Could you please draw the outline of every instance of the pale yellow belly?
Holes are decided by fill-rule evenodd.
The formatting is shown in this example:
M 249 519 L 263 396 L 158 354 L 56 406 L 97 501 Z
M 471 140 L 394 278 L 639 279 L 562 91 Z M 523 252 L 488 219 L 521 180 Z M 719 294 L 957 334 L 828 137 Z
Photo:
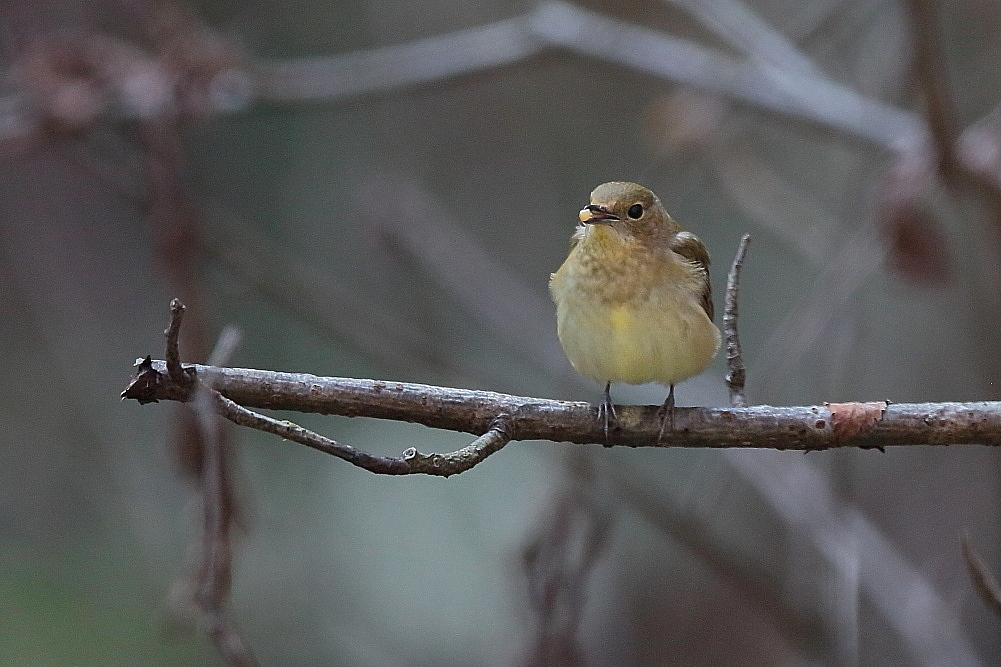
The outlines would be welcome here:
M 651 382 L 673 385 L 703 371 L 716 355 L 720 345 L 720 333 L 697 302 L 691 299 L 674 298 L 653 302 L 598 305 L 569 296 L 557 304 L 558 336 L 570 362 L 579 373 L 601 382 L 609 381 L 636 384 Z

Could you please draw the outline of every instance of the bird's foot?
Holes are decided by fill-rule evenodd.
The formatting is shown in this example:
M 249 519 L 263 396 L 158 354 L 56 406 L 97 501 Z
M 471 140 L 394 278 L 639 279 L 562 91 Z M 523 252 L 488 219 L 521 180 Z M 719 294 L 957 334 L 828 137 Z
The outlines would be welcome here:
M 674 389 L 674 385 L 671 385 L 668 397 L 658 411 L 658 416 L 661 421 L 661 426 L 656 443 L 659 446 L 666 430 L 674 432 L 674 412 L 675 408 Z
M 610 447 L 608 440 L 610 426 L 617 422 L 617 416 L 610 397 L 610 381 L 605 388 L 602 402 L 598 406 L 598 417 L 599 423 L 603 423 L 603 428 L 606 447 Z

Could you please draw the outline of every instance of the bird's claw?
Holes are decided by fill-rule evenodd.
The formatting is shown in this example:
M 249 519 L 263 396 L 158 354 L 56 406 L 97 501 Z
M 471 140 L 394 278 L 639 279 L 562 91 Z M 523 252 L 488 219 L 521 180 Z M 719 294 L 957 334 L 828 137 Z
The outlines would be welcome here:
M 610 383 L 606 383 L 604 394 L 602 402 L 598 406 L 598 419 L 599 423 L 603 423 L 603 428 L 605 443 L 606 447 L 610 446 L 608 440 L 610 425 L 614 425 L 617 421 L 617 417 L 614 406 L 611 400 L 609 391 L 610 389 Z
M 675 408 L 674 391 L 674 386 L 671 385 L 668 397 L 658 411 L 658 416 L 661 421 L 661 426 L 656 443 L 659 446 L 666 430 L 674 432 L 674 412 Z

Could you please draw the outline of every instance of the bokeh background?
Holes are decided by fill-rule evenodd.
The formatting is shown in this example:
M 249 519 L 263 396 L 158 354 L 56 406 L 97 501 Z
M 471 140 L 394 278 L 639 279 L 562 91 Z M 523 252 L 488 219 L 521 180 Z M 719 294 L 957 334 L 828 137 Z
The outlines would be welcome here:
M 743 274 L 740 321 L 751 402 L 796 405 L 855 400 L 929 401 L 998 399 L 1001 132 L 997 123 L 1001 14 L 993 1 L 696 0 L 562 3 L 356 0 L 221 2 L 6 0 L 0 4 L 0 401 L 0 620 L 0 662 L 7 664 L 223 664 L 196 604 L 202 549 L 204 469 L 192 418 L 179 406 L 118 401 L 136 356 L 161 357 L 170 297 L 189 304 L 181 341 L 186 361 L 203 361 L 224 324 L 243 331 L 231 365 L 327 375 L 382 378 L 596 402 L 602 389 L 575 376 L 560 351 L 546 289 L 591 188 L 606 180 L 642 181 L 710 248 L 717 299 L 741 233 L 754 237 Z M 609 449 L 542 442 L 514 443 L 469 472 L 450 479 L 384 478 L 264 434 L 231 428 L 225 449 L 226 519 L 234 560 L 228 618 L 261 664 L 332 665 L 992 664 L 1001 659 L 1000 621 L 977 595 L 959 545 L 965 529 L 987 566 L 1001 570 L 998 452 L 981 446 L 797 453 Z M 454 450 L 468 437 L 374 420 L 285 415 L 340 441 L 380 454 Z M 722 358 L 705 374 L 678 387 L 678 405 L 725 405 Z M 616 401 L 659 404 L 663 387 L 619 387 Z

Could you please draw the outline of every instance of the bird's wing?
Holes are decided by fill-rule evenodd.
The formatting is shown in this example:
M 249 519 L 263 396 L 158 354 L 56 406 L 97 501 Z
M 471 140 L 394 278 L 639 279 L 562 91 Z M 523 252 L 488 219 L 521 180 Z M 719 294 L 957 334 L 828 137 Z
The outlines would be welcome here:
M 703 287 L 701 304 L 710 319 L 714 319 L 714 309 L 711 285 L 708 270 L 710 259 L 704 244 L 693 234 L 685 230 L 676 234 L 671 242 L 671 249 L 701 269 L 703 280 Z

